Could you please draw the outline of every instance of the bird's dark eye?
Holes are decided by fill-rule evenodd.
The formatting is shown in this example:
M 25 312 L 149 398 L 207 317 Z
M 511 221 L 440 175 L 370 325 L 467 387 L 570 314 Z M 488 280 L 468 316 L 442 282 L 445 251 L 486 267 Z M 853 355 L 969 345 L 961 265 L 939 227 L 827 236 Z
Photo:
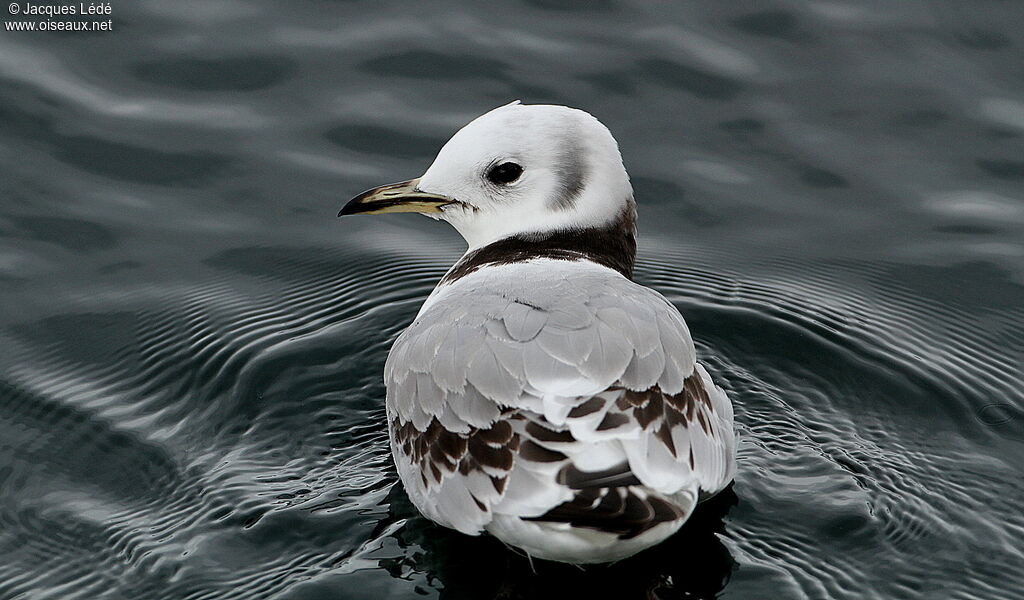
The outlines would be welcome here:
M 517 180 L 521 175 L 523 171 L 523 167 L 518 164 L 511 162 L 505 162 L 492 167 L 487 173 L 487 179 L 495 184 L 502 185 L 507 185 Z

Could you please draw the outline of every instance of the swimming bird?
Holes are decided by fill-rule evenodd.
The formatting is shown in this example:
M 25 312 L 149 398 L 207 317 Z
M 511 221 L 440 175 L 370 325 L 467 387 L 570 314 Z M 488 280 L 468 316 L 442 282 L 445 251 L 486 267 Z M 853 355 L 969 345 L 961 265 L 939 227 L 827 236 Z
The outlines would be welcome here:
M 689 330 L 678 310 L 658 292 L 634 282 L 636 204 L 617 144 L 608 129 L 589 113 L 563 106 L 522 104 L 517 101 L 487 112 L 461 129 L 446 143 L 421 177 L 368 190 L 345 204 L 338 215 L 416 212 L 450 223 L 468 243 L 467 251 L 439 282 L 410 326 L 395 340 L 385 364 L 386 410 L 391 448 L 399 477 L 416 509 L 434 522 L 472 536 L 486 532 L 533 557 L 575 564 L 613 562 L 657 544 L 678 530 L 700 502 L 725 488 L 733 478 L 735 445 L 732 404 L 698 361 Z

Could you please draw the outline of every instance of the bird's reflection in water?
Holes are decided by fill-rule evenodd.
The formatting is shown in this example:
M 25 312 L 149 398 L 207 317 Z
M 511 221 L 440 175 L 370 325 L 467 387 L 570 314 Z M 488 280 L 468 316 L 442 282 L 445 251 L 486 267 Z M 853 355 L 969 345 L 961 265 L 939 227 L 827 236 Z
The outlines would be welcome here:
M 410 520 L 394 534 L 399 545 L 407 551 L 401 557 L 382 560 L 379 565 L 395 577 L 408 578 L 410 571 L 423 574 L 444 600 L 474 599 L 527 600 L 553 598 L 675 599 L 715 598 L 728 581 L 735 564 L 728 550 L 716 534 L 724 533 L 723 517 L 739 501 L 731 486 L 712 499 L 699 505 L 693 516 L 676 535 L 655 547 L 614 564 L 577 566 L 540 560 L 531 561 L 489 536 L 469 537 L 438 526 L 417 515 L 404 493 L 394 486 L 389 498 L 391 508 L 388 523 L 402 517 Z

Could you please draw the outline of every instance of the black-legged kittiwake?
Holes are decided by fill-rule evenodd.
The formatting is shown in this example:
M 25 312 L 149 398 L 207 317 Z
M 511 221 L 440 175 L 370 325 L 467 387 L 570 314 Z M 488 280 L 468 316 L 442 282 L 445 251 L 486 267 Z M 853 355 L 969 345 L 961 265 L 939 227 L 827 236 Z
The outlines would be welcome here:
M 681 528 L 698 502 L 724 489 L 735 475 L 732 403 L 697 361 L 692 338 L 679 311 L 660 294 L 631 280 L 636 251 L 634 195 L 615 140 L 605 126 L 587 112 L 560 106 L 514 103 L 485 113 L 454 134 L 421 178 L 368 190 L 347 203 L 339 214 L 418 212 L 452 224 L 468 243 L 468 250 L 437 285 L 410 326 L 395 340 L 384 369 L 388 426 L 397 471 L 414 505 L 430 520 L 473 536 L 485 531 L 535 557 L 575 564 L 616 561 L 660 542 Z

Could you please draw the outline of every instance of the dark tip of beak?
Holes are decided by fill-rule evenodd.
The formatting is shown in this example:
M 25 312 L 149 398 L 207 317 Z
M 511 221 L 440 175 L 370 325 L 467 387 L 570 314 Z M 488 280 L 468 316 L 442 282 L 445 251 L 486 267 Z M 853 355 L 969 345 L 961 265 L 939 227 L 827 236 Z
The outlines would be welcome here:
M 340 217 L 347 215 L 355 214 L 358 212 L 355 205 L 359 199 L 358 197 L 352 200 L 351 200 L 344 205 L 338 212 L 337 216 Z
M 454 200 L 445 196 L 423 192 L 417 188 L 418 179 L 406 181 L 382 186 L 365 191 L 348 201 L 338 212 L 339 217 L 348 215 L 365 214 L 376 214 L 406 212 L 425 213 L 441 213 L 444 206 L 454 203 Z
M 338 212 L 338 217 L 349 215 L 358 214 L 367 210 L 367 202 L 368 198 L 372 203 L 372 197 L 379 193 L 379 187 L 364 191 L 347 202 Z

